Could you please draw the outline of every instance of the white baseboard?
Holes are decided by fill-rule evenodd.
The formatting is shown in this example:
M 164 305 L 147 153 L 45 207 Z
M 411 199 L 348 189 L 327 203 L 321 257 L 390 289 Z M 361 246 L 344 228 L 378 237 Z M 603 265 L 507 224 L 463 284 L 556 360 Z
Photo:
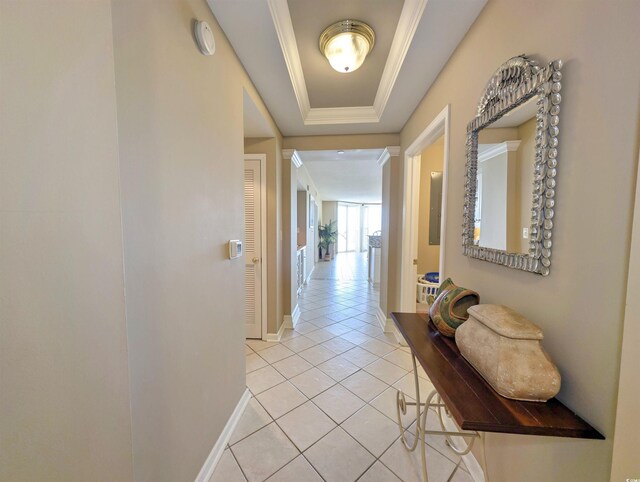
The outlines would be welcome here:
M 291 316 L 292 318 L 292 329 L 295 328 L 299 320 L 301 315 L 301 311 L 298 304 L 296 304 L 296 305 Z
M 293 322 L 292 315 L 284 315 L 283 320 L 282 326 L 286 327 L 284 328 L 287 329 L 292 329 L 294 325 L 293 326 Z
M 386 323 L 387 319 L 385 314 L 380 307 L 380 306 L 377 307 L 376 316 L 381 329 L 385 332 L 389 332 L 387 329 Z
M 233 412 L 227 422 L 222 432 L 218 438 L 194 482 L 209 482 L 222 455 L 230 438 L 242 415 L 251 397 L 251 393 L 246 389 L 237 404 Z
M 380 307 L 377 308 L 376 316 L 378 320 L 379 325 L 384 332 L 393 334 L 399 344 L 404 346 L 408 345 L 396 327 L 392 319 L 387 317 Z
M 301 312 L 298 305 L 296 304 L 291 315 L 284 315 L 283 325 L 285 326 L 285 329 L 294 329 L 298 322 L 301 314 Z
M 283 320 L 277 333 L 273 334 L 274 333 L 267 333 L 265 340 L 265 341 L 272 342 L 280 342 L 283 334 L 286 328 L 286 322 Z
M 395 337 L 397 341 L 400 345 L 407 346 L 408 344 L 391 319 L 387 319 L 387 323 L 390 327 L 390 331 Z
M 315 268 L 315 264 L 313 264 L 309 272 L 307 273 L 303 284 L 306 285 L 307 285 L 310 278 Z

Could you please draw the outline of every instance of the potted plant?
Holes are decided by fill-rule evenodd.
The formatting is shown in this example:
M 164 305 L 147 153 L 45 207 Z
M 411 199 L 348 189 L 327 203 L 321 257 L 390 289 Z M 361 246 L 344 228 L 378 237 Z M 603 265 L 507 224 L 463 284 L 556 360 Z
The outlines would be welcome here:
M 331 221 L 324 225 L 319 225 L 318 231 L 320 240 L 318 245 L 320 249 L 320 254 L 321 258 L 328 262 L 331 259 L 330 250 L 331 245 L 337 241 L 337 230 L 336 221 Z

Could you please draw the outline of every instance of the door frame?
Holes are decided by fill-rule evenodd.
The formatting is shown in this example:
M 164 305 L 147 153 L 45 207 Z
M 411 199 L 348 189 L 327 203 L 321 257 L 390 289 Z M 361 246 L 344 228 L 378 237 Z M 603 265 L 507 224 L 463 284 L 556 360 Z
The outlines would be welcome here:
M 244 161 L 249 160 L 259 160 L 260 164 L 260 218 L 261 224 L 260 243 L 261 247 L 260 251 L 261 277 L 261 339 L 266 341 L 267 331 L 267 237 L 266 233 L 267 221 L 267 199 L 266 192 L 267 190 L 266 177 L 267 172 L 266 167 L 266 154 L 244 154 Z
M 631 235 L 631 244 L 629 250 L 629 254 L 625 310 L 621 338 L 620 365 L 618 385 L 618 397 L 616 405 L 616 413 L 615 428 L 613 438 L 613 446 L 611 476 L 610 481 L 622 480 L 630 475 L 636 460 L 634 456 L 635 452 L 631 445 L 637 434 L 637 421 L 640 417 L 637 411 L 637 402 L 633 395 L 640 392 L 640 382 L 636 376 L 637 356 L 637 340 L 640 340 L 640 315 L 638 309 L 640 305 L 636 295 L 640 277 L 640 169 L 636 175 L 635 201 L 632 214 Z
M 445 279 L 444 267 L 446 232 L 449 159 L 450 127 L 450 104 L 447 104 L 444 108 L 427 126 L 405 150 L 404 157 L 404 185 L 402 231 L 401 280 L 401 312 L 416 312 L 414 258 L 417 252 L 418 236 L 421 152 L 435 142 L 440 136 L 444 135 L 444 149 L 441 230 L 439 267 L 440 279 Z

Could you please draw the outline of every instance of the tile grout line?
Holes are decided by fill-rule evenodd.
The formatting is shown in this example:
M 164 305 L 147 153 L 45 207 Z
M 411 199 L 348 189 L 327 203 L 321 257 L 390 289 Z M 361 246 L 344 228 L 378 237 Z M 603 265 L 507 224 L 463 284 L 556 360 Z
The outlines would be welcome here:
M 375 328 L 379 328 L 377 323 L 365 319 L 376 315 L 368 311 L 376 309 L 374 305 L 379 304 L 379 297 L 370 297 L 372 292 L 363 286 L 369 284 L 365 281 L 341 281 L 331 278 L 338 283 L 311 289 L 308 285 L 300 298 L 313 306 L 309 307 L 301 306 L 302 314 L 318 309 L 326 312 L 308 320 L 301 318 L 301 323 L 307 323 L 315 328 L 305 333 L 297 331 L 298 335 L 261 350 L 256 350 L 247 344 L 252 353 L 246 355 L 256 354 L 267 364 L 255 370 L 250 370 L 247 374 L 270 366 L 284 380 L 256 394 L 251 391 L 252 396 L 269 417 L 269 422 L 260 428 L 236 441 L 234 446 L 272 423 L 281 431 L 296 450 L 299 453 L 268 477 L 269 479 L 286 467 L 301 454 L 316 474 L 322 477 L 316 468 L 304 454 L 338 428 L 345 432 L 354 443 L 374 459 L 355 480 L 359 480 L 378 462 L 398 478 L 401 478 L 391 469 L 381 459 L 401 437 L 397 434 L 378 457 L 359 442 L 343 425 L 356 414 L 368 406 L 394 424 L 398 422 L 370 404 L 390 388 L 398 390 L 394 385 L 414 372 L 385 357 L 401 349 L 400 345 L 394 344 L 381 334 L 375 336 Z M 302 452 L 277 421 L 309 402 L 329 419 L 335 426 Z M 364 404 L 339 424 L 313 400 L 338 385 Z M 262 394 L 285 383 L 289 382 L 306 399 L 302 403 L 275 418 L 266 409 L 257 397 Z M 361 371 L 384 384 L 385 388 L 368 401 L 364 399 L 342 383 L 357 374 Z M 332 385 L 310 397 L 296 386 L 291 380 L 310 371 L 315 368 L 332 381 Z M 365 369 L 382 360 L 406 372 L 392 383 L 383 380 Z M 319 367 L 339 357 L 358 369 L 337 380 Z M 297 355 L 311 366 L 289 378 L 274 365 Z M 314 364 L 300 354 L 317 346 L 334 353 L 331 357 Z M 376 358 L 375 360 L 363 366 L 353 363 L 345 355 L 359 347 Z M 281 345 L 292 353 L 271 363 L 261 356 L 259 352 Z M 285 343 L 300 337 L 301 335 L 314 344 L 299 351 L 289 348 Z M 390 351 L 380 355 L 362 346 L 372 340 L 389 345 Z M 332 340 L 340 340 L 351 343 L 353 347 L 338 353 L 324 344 Z M 348 310 L 356 310 L 358 313 L 337 321 L 329 316 Z M 322 331 L 333 336 L 319 342 L 307 335 L 318 331 Z M 369 338 L 359 343 L 355 343 L 343 335 L 358 334 Z M 338 335 L 327 329 L 338 324 L 348 330 Z M 434 450 L 450 462 L 457 463 L 425 440 L 430 449 Z M 343 324 L 347 321 L 357 321 L 363 323 L 356 328 Z M 321 318 L 333 322 L 319 326 L 312 322 Z M 334 296 L 341 289 L 349 294 L 346 296 Z M 409 431 L 416 422 L 414 418 L 405 430 Z M 234 454 L 230 449 L 243 475 L 246 476 Z M 336 304 L 345 308 L 332 311 L 326 311 L 337 307 Z M 343 304 L 335 299 L 349 301 Z M 362 310 L 362 306 L 369 306 L 368 310 Z M 466 467 L 462 466 L 463 470 L 468 473 Z M 407 394 L 409 398 L 414 398 Z
M 240 463 L 232 449 L 231 446 L 228 446 L 228 449 L 231 455 L 235 461 L 240 471 L 246 482 L 248 481 L 248 479 Z
M 295 410 L 306 403 L 310 402 L 332 421 L 336 426 L 341 428 L 362 447 L 369 453 L 374 457 L 376 456 L 372 453 L 351 435 L 347 430 L 342 427 L 342 423 L 343 424 L 356 413 L 365 407 L 361 407 L 343 421 L 339 423 L 330 416 L 332 415 L 329 414 L 313 401 L 313 398 L 319 396 L 337 385 L 339 385 L 344 388 L 365 404 L 365 406 L 369 406 L 388 419 L 397 424 L 397 420 L 393 420 L 374 406 L 370 404 L 370 402 L 363 399 L 358 395 L 345 386 L 341 382 L 335 382 L 334 384 L 310 398 L 303 392 L 300 392 L 308 399 L 299 405 L 284 413 L 277 418 L 273 418 L 266 408 L 257 398 L 258 395 L 278 386 L 290 381 L 290 379 L 285 379 L 285 380 L 265 390 L 256 395 L 251 392 L 253 397 L 256 398 L 256 401 L 260 404 L 271 419 L 269 423 L 247 436 L 242 439 L 235 442 L 234 445 L 244 439 L 263 428 L 272 423 L 276 423 L 276 424 L 282 431 L 301 454 L 303 454 L 314 445 L 328 435 L 328 433 L 324 435 L 319 439 L 308 447 L 305 451 L 300 451 L 296 444 L 294 443 L 278 423 L 278 420 Z M 385 384 L 387 387 L 380 393 L 374 397 L 371 401 L 376 399 L 379 396 L 385 391 L 390 388 L 398 390 L 393 384 L 389 384 L 383 380 L 381 380 L 368 372 L 364 371 L 364 367 L 358 370 L 344 379 L 343 380 L 352 376 L 361 371 L 363 371 L 368 374 Z M 425 443 L 433 450 L 434 450 L 451 462 L 456 463 L 456 461 L 452 460 L 449 456 L 443 453 L 437 448 L 428 442 L 426 440 Z M 400 437 L 398 436 L 392 441 L 390 445 L 386 447 L 384 451 L 376 460 L 383 456 L 387 451 Z M 416 420 L 414 420 L 404 429 L 410 433 L 410 427 L 414 425 Z M 313 368 L 317 368 L 317 365 L 315 365 L 303 372 L 301 374 L 311 370 Z M 407 375 L 403 375 L 400 379 L 395 382 L 396 383 Z M 390 470 L 382 461 L 379 461 L 386 467 Z M 293 383 L 292 385 L 300 391 Z M 413 400 L 411 396 L 407 395 L 407 396 Z M 329 433 L 336 429 L 334 428 Z M 379 360 L 382 357 L 378 357 Z M 415 437 L 415 434 L 411 435 Z M 363 473 L 361 476 L 365 474 Z

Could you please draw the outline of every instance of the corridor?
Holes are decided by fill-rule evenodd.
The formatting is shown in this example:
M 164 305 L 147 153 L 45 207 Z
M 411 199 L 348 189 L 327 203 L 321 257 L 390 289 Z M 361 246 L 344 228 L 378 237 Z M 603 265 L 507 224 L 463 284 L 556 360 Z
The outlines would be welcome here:
M 365 254 L 341 253 L 332 262 L 319 262 L 299 300 L 302 315 L 294 330 L 287 330 L 280 344 L 248 339 L 246 349 L 247 386 L 253 395 L 217 467 L 213 480 L 220 482 L 245 481 L 367 481 L 421 481 L 419 451 L 410 454 L 403 448 L 396 420 L 396 390 L 400 389 L 410 396 L 415 395 L 411 358 L 408 349 L 397 344 L 393 335 L 383 333 L 376 317 L 379 295 L 366 280 L 366 258 Z M 438 482 L 447 480 L 459 459 L 439 439 L 430 436 L 427 454 L 430 481 Z M 426 395 L 433 388 L 420 368 L 421 393 Z M 472 480 L 468 472 L 460 469 L 451 480 L 459 482 Z M 412 430 L 416 412 L 409 410 L 402 422 Z

